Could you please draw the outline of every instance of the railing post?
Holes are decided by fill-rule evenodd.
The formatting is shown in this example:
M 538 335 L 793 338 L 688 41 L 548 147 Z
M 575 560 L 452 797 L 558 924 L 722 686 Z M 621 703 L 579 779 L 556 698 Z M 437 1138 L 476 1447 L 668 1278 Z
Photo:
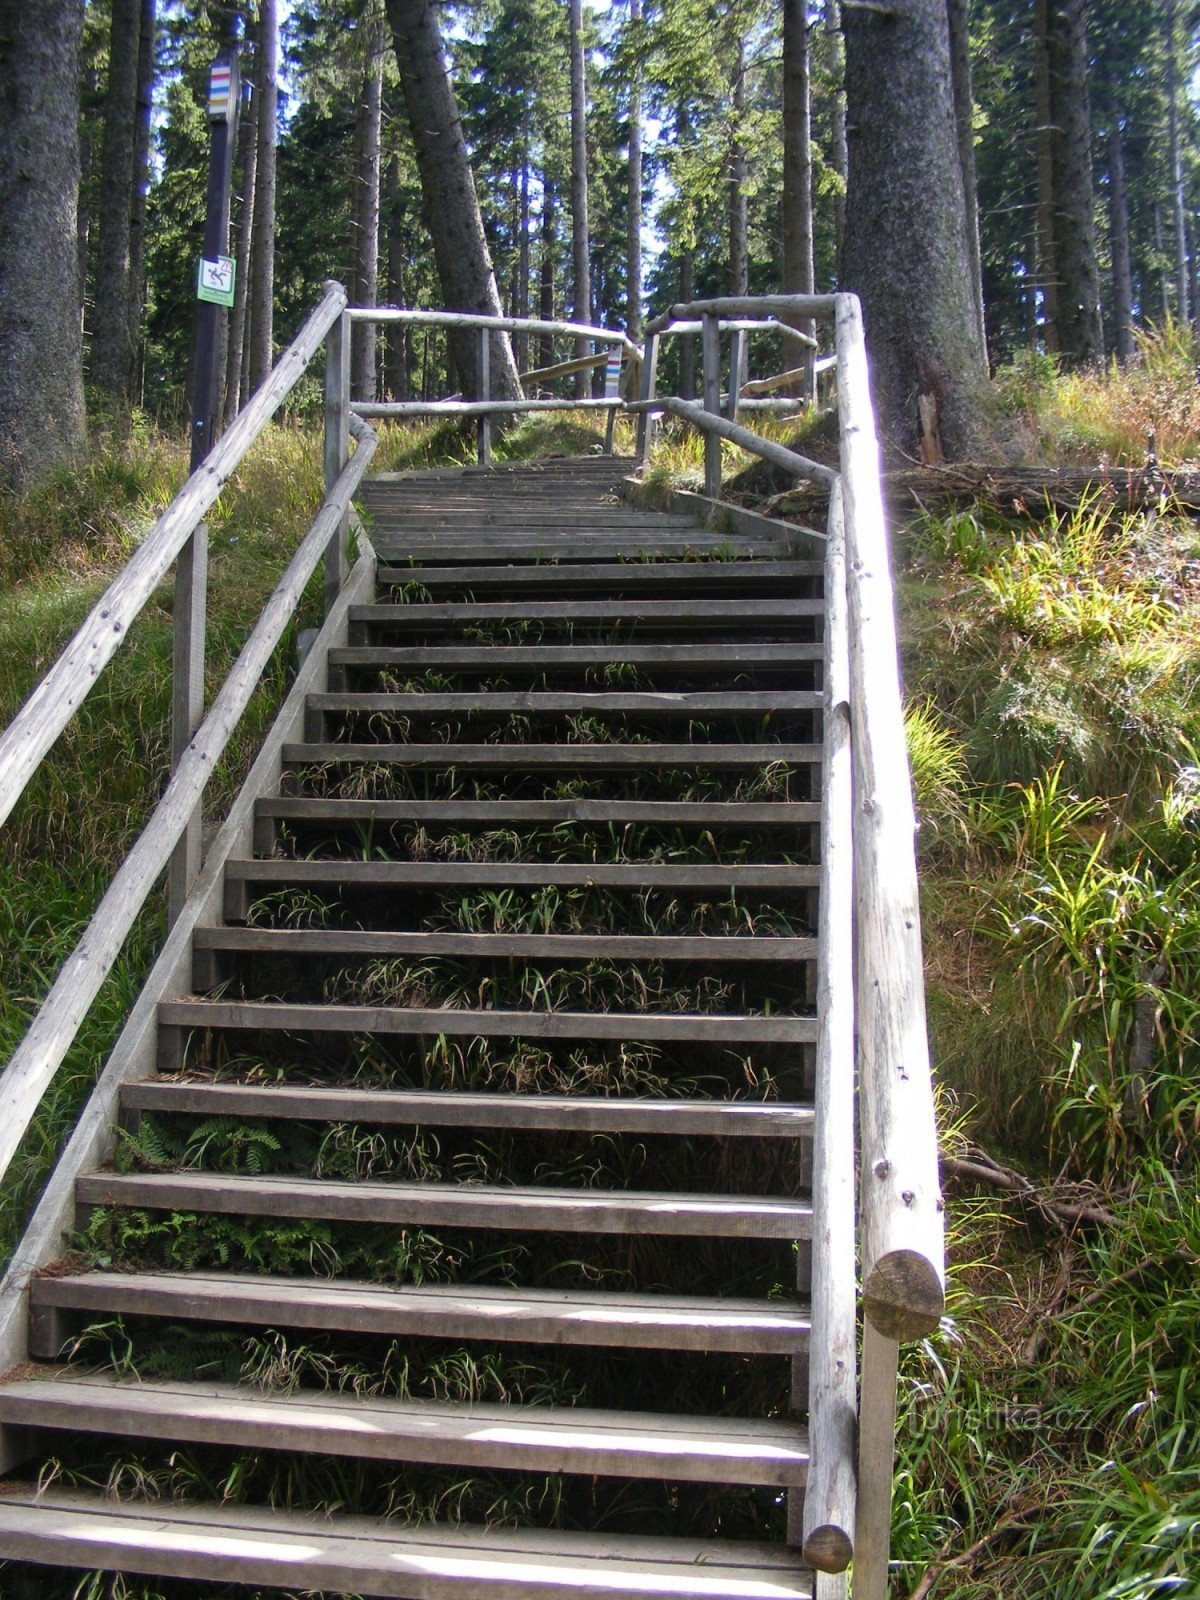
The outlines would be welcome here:
M 344 310 L 327 334 L 324 391 L 324 469 L 325 493 L 329 494 L 349 459 L 350 350 L 351 341 L 349 316 Z M 326 553 L 325 564 L 325 614 L 328 615 L 336 601 L 349 572 L 348 534 L 349 518 L 347 514 L 342 518 Z
M 717 316 L 705 313 L 702 320 L 703 403 L 706 411 L 715 416 L 720 417 L 720 341 L 719 322 Z M 705 495 L 714 500 L 721 498 L 721 441 L 718 435 L 705 432 Z
M 490 400 L 490 352 L 491 334 L 489 329 L 481 327 L 478 331 L 478 399 L 485 402 Z M 479 466 L 491 466 L 491 432 L 492 420 L 490 414 L 480 414 L 477 424 L 477 457 Z
M 203 718 L 208 550 L 208 524 L 200 522 L 177 556 L 173 608 L 173 643 L 171 769 L 175 770 Z M 198 800 L 181 834 L 170 861 L 168 876 L 168 926 L 174 926 L 200 871 L 202 851 L 202 800 Z
M 894 1465 L 898 1360 L 899 1343 L 876 1330 L 868 1320 L 864 1322 L 859 1412 L 859 1454 L 856 1523 L 854 1545 L 854 1600 L 887 1600 L 892 1482 Z
M 733 330 L 732 335 L 727 408 L 728 421 L 738 421 L 738 412 L 742 382 L 743 361 L 747 336 L 741 328 Z
M 647 337 L 644 344 L 640 391 L 640 399 L 644 402 L 652 402 L 656 397 L 656 381 L 660 339 L 658 333 Z M 654 435 L 655 421 L 649 409 L 638 413 L 636 451 L 636 463 L 639 470 L 643 470 L 648 466 Z

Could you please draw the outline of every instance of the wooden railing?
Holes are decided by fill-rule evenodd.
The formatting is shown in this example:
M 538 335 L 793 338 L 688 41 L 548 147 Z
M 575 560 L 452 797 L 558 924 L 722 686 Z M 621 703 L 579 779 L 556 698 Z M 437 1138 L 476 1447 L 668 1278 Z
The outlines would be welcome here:
M 327 497 L 267 603 L 206 716 L 195 702 L 195 684 L 202 682 L 205 597 L 203 537 L 190 547 L 191 577 L 185 598 L 177 586 L 175 616 L 174 771 L 146 826 L 119 869 L 70 957 L 65 962 L 0 1080 L 0 1178 L 5 1173 L 42 1099 L 155 883 L 191 832 L 196 841 L 177 889 L 184 899 L 199 868 L 200 805 L 206 786 L 318 564 L 327 563 L 327 596 L 344 570 L 348 508 L 376 448 L 373 430 L 334 401 L 328 409 L 335 426 L 326 443 Z M 160 581 L 203 528 L 202 517 L 332 332 L 329 370 L 338 374 L 346 296 L 341 285 L 329 283 L 319 304 L 246 408 L 181 489 L 0 739 L 0 822 L 7 818 L 46 753 L 74 715 Z M 348 453 L 351 432 L 358 441 L 353 456 Z M 192 720 L 181 729 L 180 712 Z

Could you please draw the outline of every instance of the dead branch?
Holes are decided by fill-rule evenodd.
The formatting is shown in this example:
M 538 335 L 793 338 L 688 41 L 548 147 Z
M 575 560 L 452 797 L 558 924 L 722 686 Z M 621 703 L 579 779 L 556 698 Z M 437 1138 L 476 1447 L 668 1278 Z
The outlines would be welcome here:
M 946 1558 L 952 1542 L 948 1540 L 941 1548 L 934 1560 L 926 1569 L 917 1585 L 910 1593 L 909 1600 L 926 1600 L 938 1579 L 946 1572 L 971 1566 L 992 1546 L 1007 1534 L 1027 1526 L 1030 1513 L 1041 1508 L 1041 1500 L 1030 1498 L 1021 1502 L 1002 1518 L 984 1535 L 958 1556 Z
M 969 1159 L 943 1156 L 941 1162 L 943 1173 L 1014 1194 L 1035 1207 L 1041 1214 L 1061 1227 L 1068 1228 L 1088 1223 L 1100 1226 L 1112 1226 L 1116 1219 L 1111 1211 L 1093 1201 L 1076 1201 L 1062 1198 L 1038 1188 L 1029 1178 L 1013 1169 L 997 1163 L 984 1152 L 978 1151 Z

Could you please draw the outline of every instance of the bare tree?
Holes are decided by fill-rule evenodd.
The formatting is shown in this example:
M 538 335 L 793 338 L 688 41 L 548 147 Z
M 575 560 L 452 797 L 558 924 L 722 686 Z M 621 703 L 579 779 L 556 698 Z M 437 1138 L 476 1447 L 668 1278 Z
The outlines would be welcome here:
M 357 162 L 356 183 L 356 260 L 354 299 L 359 306 L 374 307 L 378 302 L 378 280 L 381 180 L 382 83 L 384 48 L 382 20 L 372 7 L 366 18 L 365 37 L 366 49 L 359 100 L 356 135 Z M 352 359 L 353 391 L 357 397 L 373 401 L 378 395 L 378 344 L 376 323 L 359 323 L 354 326 Z
M 590 282 L 587 111 L 586 80 L 581 0 L 570 0 L 569 20 L 571 108 L 571 213 L 573 280 L 573 315 L 576 322 L 591 322 L 591 287 Z M 576 375 L 575 394 L 582 398 L 590 391 L 589 373 L 582 371 Z M 580 359 L 590 352 L 588 341 L 580 340 L 576 346 Z

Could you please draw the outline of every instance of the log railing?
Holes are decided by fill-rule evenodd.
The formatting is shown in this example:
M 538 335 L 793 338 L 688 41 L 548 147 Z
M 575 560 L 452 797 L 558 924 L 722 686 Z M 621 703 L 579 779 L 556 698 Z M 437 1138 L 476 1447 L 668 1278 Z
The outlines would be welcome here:
M 206 715 L 183 738 L 176 727 L 174 771 L 145 828 L 126 857 L 0 1079 L 0 1173 L 2 1177 L 154 885 L 191 830 L 198 838 L 199 806 L 208 781 L 302 597 L 309 578 L 323 560 L 335 574 L 344 570 L 348 508 L 376 448 L 373 430 L 333 402 L 327 410 L 336 427 L 326 442 L 327 499 L 301 542 Z M 42 759 L 75 713 L 159 582 L 201 527 L 204 514 L 297 382 L 326 337 L 331 336 L 328 369 L 337 375 L 344 343 L 345 290 L 330 282 L 319 304 L 237 420 L 194 471 L 0 739 L 0 822 L 7 818 Z M 192 682 L 201 675 L 205 589 L 201 546 L 192 546 L 192 581 L 175 597 L 176 668 L 187 680 L 173 698 L 174 709 L 192 706 Z M 198 851 L 189 853 L 187 876 L 177 889 L 184 899 L 200 866 Z M 353 433 L 358 447 L 349 455 L 349 434 Z

